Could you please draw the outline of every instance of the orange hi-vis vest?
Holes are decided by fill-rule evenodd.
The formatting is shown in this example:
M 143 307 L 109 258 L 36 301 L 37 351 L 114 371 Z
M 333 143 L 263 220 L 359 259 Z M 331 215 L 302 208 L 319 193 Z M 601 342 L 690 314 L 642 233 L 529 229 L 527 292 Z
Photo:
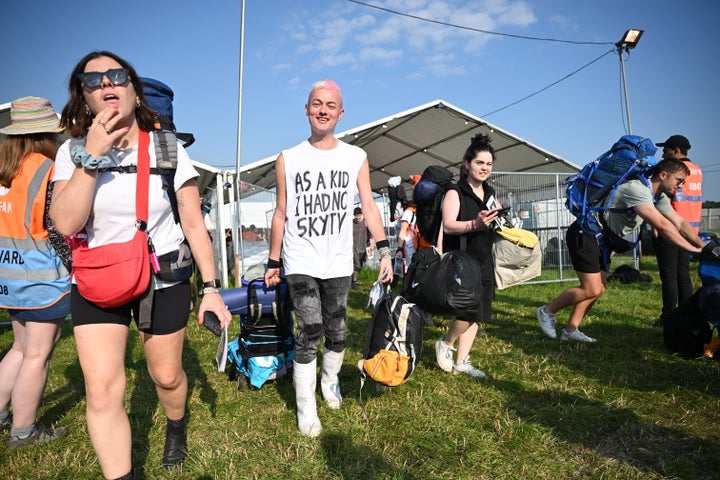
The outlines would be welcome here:
M 48 232 L 44 225 L 45 205 L 48 185 L 52 177 L 54 166 L 53 161 L 38 153 L 32 153 L 24 158 L 19 171 L 14 179 L 10 188 L 0 187 L 0 308 L 21 309 L 40 309 L 54 304 L 70 291 L 69 274 L 57 253 L 50 244 Z
M 689 222 L 697 234 L 701 226 L 702 208 L 702 172 L 699 166 L 687 159 L 682 160 L 687 165 L 690 170 L 690 174 L 685 178 L 685 182 L 678 189 L 671 203 L 676 212 Z

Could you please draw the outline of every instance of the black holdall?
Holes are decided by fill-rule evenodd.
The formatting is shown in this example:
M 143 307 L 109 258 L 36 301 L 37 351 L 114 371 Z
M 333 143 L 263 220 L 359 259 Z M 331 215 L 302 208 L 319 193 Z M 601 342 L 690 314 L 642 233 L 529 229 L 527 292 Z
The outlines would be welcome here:
M 479 308 L 482 300 L 480 287 L 481 271 L 480 263 L 475 260 L 464 251 L 454 250 L 441 254 L 435 247 L 423 249 L 415 253 L 410 266 L 403 282 L 402 296 L 411 302 L 415 303 L 428 313 L 443 315 L 453 315 L 461 317 L 474 315 Z

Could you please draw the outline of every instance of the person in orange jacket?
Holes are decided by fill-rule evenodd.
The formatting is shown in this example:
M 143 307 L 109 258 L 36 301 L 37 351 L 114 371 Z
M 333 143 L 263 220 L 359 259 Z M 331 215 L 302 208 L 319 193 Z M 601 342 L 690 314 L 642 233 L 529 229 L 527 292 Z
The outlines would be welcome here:
M 38 412 L 46 386 L 52 354 L 61 334 L 64 319 L 70 311 L 70 280 L 68 270 L 54 246 L 51 232 L 54 227 L 47 219 L 47 205 L 52 195 L 51 180 L 54 169 L 54 158 L 59 146 L 59 133 L 63 131 L 56 113 L 48 99 L 28 95 L 11 103 L 11 124 L 0 130 L 7 137 L 0 147 L 0 250 L 0 268 L 2 272 L 0 284 L 0 310 L 6 309 L 12 321 L 13 344 L 0 359 L 0 431 L 11 430 L 6 443 L 9 450 L 54 441 L 68 433 L 66 426 L 52 428 L 36 423 Z

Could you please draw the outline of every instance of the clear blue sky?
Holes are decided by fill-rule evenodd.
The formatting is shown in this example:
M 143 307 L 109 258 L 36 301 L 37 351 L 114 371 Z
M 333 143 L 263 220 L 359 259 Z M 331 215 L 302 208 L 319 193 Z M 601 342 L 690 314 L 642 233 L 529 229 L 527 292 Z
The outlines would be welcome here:
M 245 14 L 245 54 L 241 144 L 242 165 L 270 156 L 306 138 L 309 132 L 303 109 L 311 83 L 329 77 L 343 86 L 346 113 L 338 128 L 341 132 L 436 99 L 445 100 L 579 165 L 598 156 L 626 131 L 619 56 L 613 52 L 543 92 L 499 112 L 488 115 L 550 85 L 610 51 L 628 27 L 646 31 L 625 62 L 633 133 L 661 142 L 675 132 L 688 136 L 693 144 L 689 157 L 705 168 L 704 199 L 720 201 L 720 157 L 715 146 L 720 125 L 720 31 L 715 24 L 720 15 L 720 2 L 713 0 L 606 0 L 601 2 L 577 0 L 391 0 L 371 3 L 406 14 L 469 28 L 462 29 L 393 14 L 345 0 L 247 0 Z M 198 141 L 188 149 L 191 157 L 207 164 L 231 168 L 236 166 L 241 0 L 109 2 L 26 0 L 1 2 L 0 104 L 28 94 L 48 97 L 59 111 L 67 99 L 66 86 L 70 70 L 83 55 L 94 49 L 112 50 L 130 61 L 141 75 L 157 78 L 170 85 L 176 93 L 175 122 L 179 130 L 193 132 Z M 469 29 L 600 44 L 580 45 L 483 34 Z M 495 170 L 503 170 L 501 156 Z

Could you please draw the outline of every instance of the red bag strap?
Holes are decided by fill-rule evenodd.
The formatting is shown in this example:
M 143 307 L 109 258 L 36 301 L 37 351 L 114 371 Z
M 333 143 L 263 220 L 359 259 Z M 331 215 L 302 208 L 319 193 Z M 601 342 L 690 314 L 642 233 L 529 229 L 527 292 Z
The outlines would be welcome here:
M 137 176 L 136 199 L 136 215 L 138 220 L 148 221 L 148 217 L 149 207 L 148 203 L 149 189 L 150 164 L 149 147 L 150 139 L 148 131 L 139 130 L 139 136 L 138 155 Z

